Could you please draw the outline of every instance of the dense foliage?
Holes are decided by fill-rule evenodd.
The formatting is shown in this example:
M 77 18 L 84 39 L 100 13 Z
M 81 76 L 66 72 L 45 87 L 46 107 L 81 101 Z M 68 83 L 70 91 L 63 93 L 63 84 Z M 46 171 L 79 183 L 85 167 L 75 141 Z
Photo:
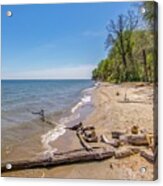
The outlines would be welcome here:
M 105 43 L 108 50 L 108 55 L 105 59 L 101 60 L 96 69 L 93 70 L 92 74 L 92 78 L 96 80 L 113 82 L 118 83 L 126 81 L 140 81 L 153 82 L 155 79 L 154 68 L 157 62 L 155 57 L 157 52 L 154 45 L 155 36 L 156 32 L 153 25 L 157 14 L 154 14 L 154 8 L 155 4 L 152 2 L 146 2 L 142 5 L 144 5 L 146 11 L 143 15 L 139 15 L 135 15 L 133 11 L 129 11 L 127 15 L 120 15 L 116 21 L 111 20 L 109 24 L 108 24 L 106 28 L 108 33 L 107 39 Z M 140 27 L 139 21 L 141 16 L 142 20 L 146 23 L 146 26 Z

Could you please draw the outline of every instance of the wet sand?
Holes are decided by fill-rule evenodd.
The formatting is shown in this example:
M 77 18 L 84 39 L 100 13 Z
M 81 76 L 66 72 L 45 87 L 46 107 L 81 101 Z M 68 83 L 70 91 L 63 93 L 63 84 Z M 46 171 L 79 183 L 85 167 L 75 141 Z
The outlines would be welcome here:
M 145 85 L 140 83 L 126 83 L 119 85 L 110 84 L 106 83 L 102 83 L 94 90 L 93 97 L 93 102 L 95 109 L 82 123 L 86 126 L 92 125 L 95 126 L 98 137 L 102 134 L 110 135 L 111 131 L 118 130 L 122 130 L 129 131 L 133 125 L 138 125 L 141 129 L 145 129 L 152 134 L 154 130 L 153 121 L 153 86 L 149 84 Z M 62 166 L 48 169 L 44 168 L 40 169 L 33 169 L 9 172 L 10 173 L 3 173 L 2 176 L 9 177 L 7 176 L 20 177 L 37 177 L 60 178 L 75 178 L 98 179 L 123 179 L 146 180 L 154 180 L 154 166 L 138 154 L 132 156 L 121 159 L 115 159 L 114 157 L 105 161 L 77 164 Z M 65 134 L 61 136 L 54 142 L 51 144 L 61 152 L 81 148 L 81 146 L 76 135 L 74 131 L 67 130 Z M 143 173 L 140 172 L 141 167 L 145 167 L 147 172 Z M 124 98 L 128 100 L 128 102 L 124 102 Z M 98 145 L 104 145 L 99 142 Z M 94 144 L 90 144 L 93 146 Z

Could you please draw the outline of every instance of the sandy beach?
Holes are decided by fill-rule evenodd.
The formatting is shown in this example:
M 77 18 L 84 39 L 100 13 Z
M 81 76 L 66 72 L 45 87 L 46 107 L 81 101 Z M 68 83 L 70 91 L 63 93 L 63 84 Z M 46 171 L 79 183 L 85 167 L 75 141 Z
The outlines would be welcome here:
M 102 143 L 100 140 L 100 136 L 104 134 L 109 138 L 112 131 L 125 131 L 126 133 L 130 133 L 132 127 L 137 125 L 140 130 L 144 130 L 149 133 L 153 134 L 154 129 L 153 118 L 153 84 L 135 83 L 126 83 L 117 85 L 115 84 L 104 83 L 100 83 L 100 85 L 94 89 L 92 100 L 95 108 L 93 112 L 83 121 L 82 120 L 84 126 L 94 126 L 98 137 L 98 143 L 92 143 L 89 145 L 93 146 L 98 144 L 98 146 L 106 146 L 107 144 Z M 60 166 L 52 168 L 28 169 L 29 170 L 14 171 L 3 173 L 2 176 L 6 177 L 10 176 L 15 177 L 31 177 L 64 178 L 74 178 L 97 179 L 121 179 L 144 180 L 153 180 L 155 175 L 154 170 L 154 165 L 150 163 L 145 159 L 138 154 L 135 154 L 124 158 L 118 159 L 113 157 L 109 159 L 103 161 L 97 162 L 98 161 L 87 163 L 77 163 L 72 165 Z M 74 131 L 66 130 L 66 133 L 58 138 L 52 145 L 57 148 L 59 152 L 63 152 L 79 148 L 81 148 L 81 145 Z M 145 167 L 146 172 L 141 172 L 141 167 Z

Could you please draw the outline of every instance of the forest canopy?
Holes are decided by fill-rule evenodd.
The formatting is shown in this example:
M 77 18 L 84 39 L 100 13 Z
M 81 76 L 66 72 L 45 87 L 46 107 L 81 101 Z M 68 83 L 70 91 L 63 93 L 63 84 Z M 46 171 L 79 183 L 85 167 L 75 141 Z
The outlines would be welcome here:
M 129 81 L 139 81 L 152 82 L 157 81 L 157 76 L 156 72 L 157 64 L 157 3 L 150 1 L 152 2 L 144 2 L 138 5 L 139 10 L 143 7 L 143 13 L 135 11 L 130 11 L 130 9 L 126 15 L 120 14 L 116 21 L 110 20 L 109 24 L 106 26 L 107 32 L 107 37 L 105 42 L 105 46 L 108 51 L 108 54 L 106 58 L 101 60 L 96 68 L 92 72 L 92 79 L 99 81 L 106 81 L 115 83 L 119 83 Z

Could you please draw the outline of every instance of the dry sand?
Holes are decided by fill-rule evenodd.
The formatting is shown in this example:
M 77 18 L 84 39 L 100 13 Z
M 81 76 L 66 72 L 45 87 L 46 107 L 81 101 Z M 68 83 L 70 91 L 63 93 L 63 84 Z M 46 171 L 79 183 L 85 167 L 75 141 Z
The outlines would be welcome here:
M 91 113 L 83 123 L 85 126 L 94 125 L 98 136 L 102 134 L 110 135 L 111 131 L 118 130 L 124 130 L 129 132 L 132 126 L 135 125 L 139 126 L 140 129 L 145 129 L 149 132 L 153 133 L 154 129 L 153 118 L 153 86 L 149 84 L 144 86 L 144 84 L 138 83 L 126 83 L 118 85 L 111 84 L 105 83 L 101 83 L 99 87 L 94 90 L 93 98 L 93 102 L 95 107 L 94 111 Z M 121 159 L 115 159 L 114 157 L 105 161 L 77 164 L 63 166 L 47 169 L 44 168 L 40 169 L 33 169 L 9 172 L 7 173 L 3 173 L 2 176 L 25 177 L 41 177 L 64 178 L 76 178 L 99 179 L 116 179 L 139 180 L 153 180 L 155 172 L 154 171 L 154 165 L 150 163 L 138 154 Z M 66 133 L 53 143 L 58 149 L 60 151 L 64 151 L 76 149 L 81 147 L 81 146 L 74 132 L 68 130 Z M 141 167 L 146 167 L 146 172 L 142 173 L 140 172 Z M 123 102 L 125 98 L 128 102 Z

